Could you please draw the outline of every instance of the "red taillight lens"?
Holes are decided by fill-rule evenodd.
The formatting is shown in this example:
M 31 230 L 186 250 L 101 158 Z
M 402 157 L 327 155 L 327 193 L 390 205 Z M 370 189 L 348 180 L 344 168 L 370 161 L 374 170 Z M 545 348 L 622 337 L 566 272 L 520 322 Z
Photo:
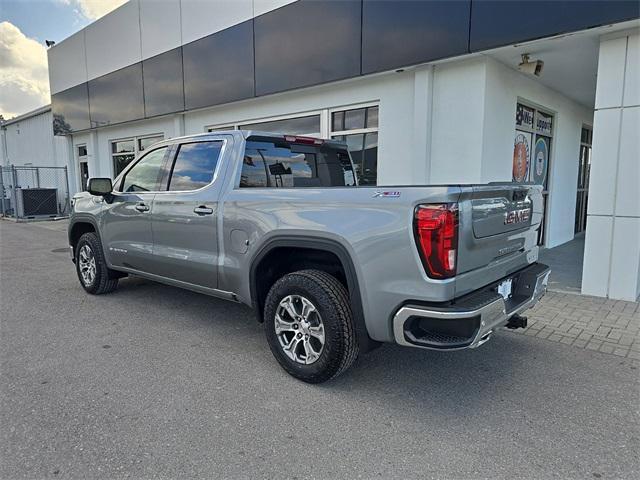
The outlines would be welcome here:
M 457 204 L 432 204 L 428 205 L 420 205 L 416 207 L 414 219 L 414 231 L 419 250 L 427 275 L 432 278 L 441 279 L 453 277 L 456 273 L 458 234 L 458 225 Z

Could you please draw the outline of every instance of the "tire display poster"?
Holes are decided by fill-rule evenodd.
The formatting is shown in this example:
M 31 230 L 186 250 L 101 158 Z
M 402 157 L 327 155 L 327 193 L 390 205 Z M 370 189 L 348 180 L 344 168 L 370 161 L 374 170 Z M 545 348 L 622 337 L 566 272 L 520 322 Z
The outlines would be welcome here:
M 538 136 L 536 140 L 534 151 L 533 164 L 531 170 L 531 180 L 535 183 L 541 185 L 545 185 L 546 176 L 547 176 L 549 153 L 549 149 L 548 140 L 544 137 Z
M 530 150 L 531 134 L 526 132 L 516 130 L 513 155 L 513 171 L 512 178 L 513 182 L 521 183 L 527 180 L 529 168 Z

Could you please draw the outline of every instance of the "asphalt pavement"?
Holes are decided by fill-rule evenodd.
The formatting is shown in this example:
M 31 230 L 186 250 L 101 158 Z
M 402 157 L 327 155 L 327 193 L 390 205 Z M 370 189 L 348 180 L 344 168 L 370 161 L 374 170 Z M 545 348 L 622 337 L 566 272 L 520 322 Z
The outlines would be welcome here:
M 301 383 L 283 372 L 269 351 L 262 327 L 246 307 L 139 279 L 125 279 L 112 295 L 90 296 L 81 289 L 68 255 L 64 223 L 20 224 L 0 220 L 0 478 L 550 478 L 637 478 L 640 473 L 640 365 L 637 361 L 505 331 L 477 350 L 443 353 L 386 345 L 360 358 L 353 369 L 332 382 L 316 386 Z

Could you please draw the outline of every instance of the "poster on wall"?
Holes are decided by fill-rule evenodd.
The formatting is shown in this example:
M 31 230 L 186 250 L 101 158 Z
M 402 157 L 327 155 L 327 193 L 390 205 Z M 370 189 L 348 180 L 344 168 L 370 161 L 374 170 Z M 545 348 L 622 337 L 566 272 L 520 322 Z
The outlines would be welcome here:
M 527 180 L 529 166 L 531 134 L 516 130 L 515 140 L 514 142 L 512 180 L 520 183 Z
M 538 136 L 535 143 L 533 163 L 531 171 L 531 180 L 535 183 L 541 185 L 545 185 L 546 176 L 547 176 L 549 153 L 549 146 L 548 139 L 544 137 Z
M 525 127 L 525 129 L 533 129 L 534 123 L 534 109 L 530 108 L 518 103 L 516 110 L 516 126 Z
M 536 112 L 535 129 L 536 133 L 547 136 L 552 136 L 552 116 L 538 111 Z

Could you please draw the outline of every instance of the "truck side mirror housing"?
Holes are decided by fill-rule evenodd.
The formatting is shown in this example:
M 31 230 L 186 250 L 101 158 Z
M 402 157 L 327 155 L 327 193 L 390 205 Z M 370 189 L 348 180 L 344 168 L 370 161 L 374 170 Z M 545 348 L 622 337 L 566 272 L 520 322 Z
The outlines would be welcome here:
M 87 186 L 87 190 L 90 194 L 98 196 L 106 196 L 112 193 L 113 188 L 112 183 L 110 178 L 89 178 Z

